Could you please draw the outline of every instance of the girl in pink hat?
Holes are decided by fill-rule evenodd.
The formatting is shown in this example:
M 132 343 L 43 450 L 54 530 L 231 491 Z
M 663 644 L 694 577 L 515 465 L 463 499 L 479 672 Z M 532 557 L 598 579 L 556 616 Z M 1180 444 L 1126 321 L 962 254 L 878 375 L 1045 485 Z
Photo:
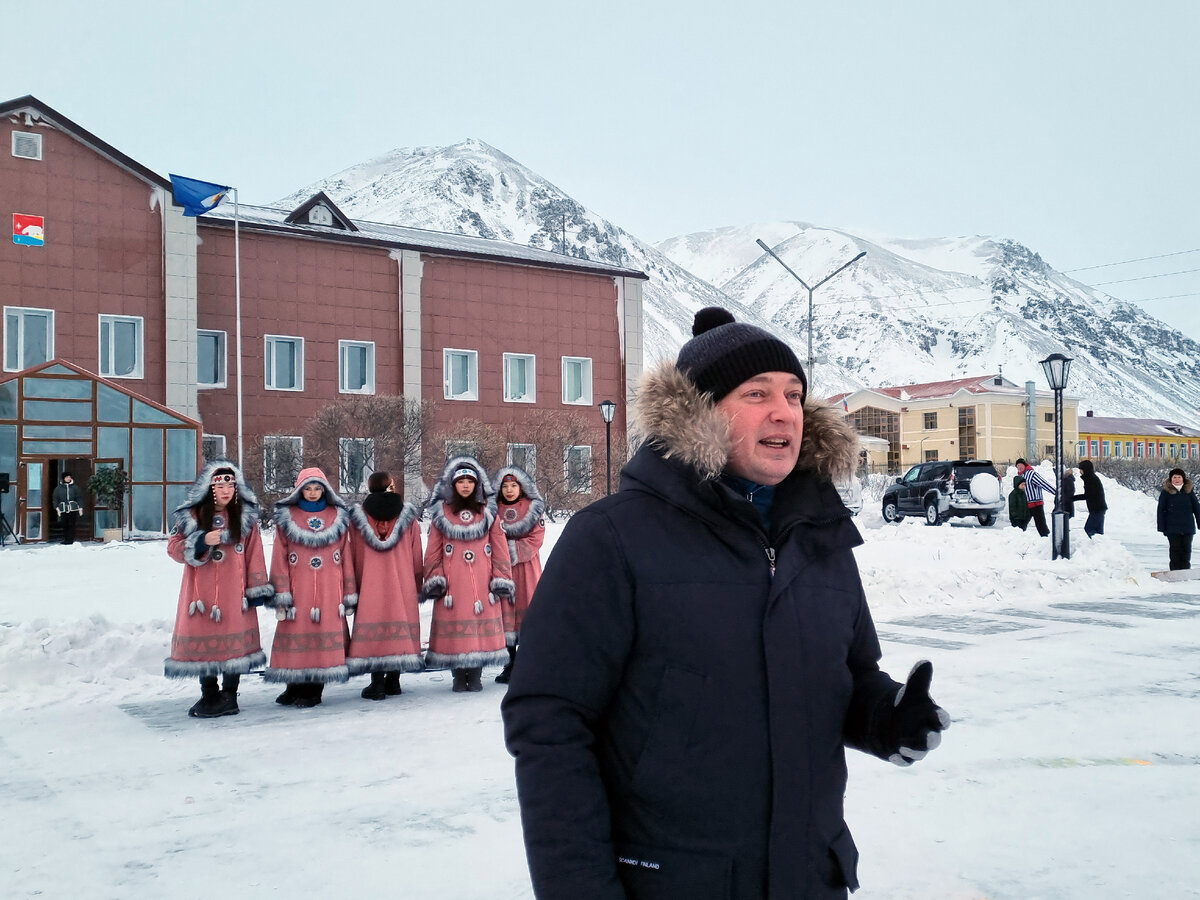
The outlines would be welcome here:
M 264 681 L 285 682 L 288 688 L 275 700 L 280 704 L 310 707 L 321 703 L 324 683 L 346 682 L 349 676 L 346 658 L 348 635 L 346 616 L 357 604 L 355 576 L 348 531 L 350 519 L 344 500 L 333 490 L 321 469 L 313 467 L 300 471 L 293 492 L 276 503 L 274 519 L 277 528 L 270 573 L 278 624 Z
M 208 463 L 187 492 L 185 502 L 175 510 L 167 550 L 172 559 L 185 564 L 170 655 L 164 662 L 164 674 L 172 678 L 199 677 L 202 697 L 189 709 L 189 716 L 207 718 L 238 714 L 237 693 L 241 674 L 265 664 L 266 658 L 261 648 L 257 606 L 271 599 L 274 589 L 268 581 L 262 540 L 258 528 L 259 509 L 256 498 L 236 466 L 225 459 Z M 223 676 L 223 685 L 218 688 L 218 676 Z
M 453 692 L 481 691 L 481 671 L 484 665 L 501 665 L 507 662 L 505 628 L 501 603 L 513 594 L 513 585 L 506 539 L 493 507 L 488 503 L 492 490 L 482 466 L 469 456 L 451 459 L 434 489 L 429 503 L 433 515 L 424 562 L 424 594 L 435 600 L 427 660 L 431 666 L 449 666 L 453 672 Z
M 509 601 L 504 604 L 504 620 L 509 661 L 496 679 L 496 683 L 507 684 L 511 675 L 522 624 L 541 573 L 540 551 L 544 541 L 545 531 L 543 520 L 545 504 L 531 476 L 518 466 L 509 466 L 498 470 L 493 481 L 498 486 L 497 515 L 507 539 L 515 590 Z
M 371 673 L 371 683 L 362 690 L 363 699 L 378 700 L 401 693 L 400 673 L 423 670 L 420 621 L 418 604 L 423 574 L 421 539 L 418 510 L 395 492 L 393 478 L 386 472 L 375 472 L 368 479 L 368 494 L 361 504 L 351 508 L 351 544 L 357 585 L 358 601 L 347 663 L 351 675 Z

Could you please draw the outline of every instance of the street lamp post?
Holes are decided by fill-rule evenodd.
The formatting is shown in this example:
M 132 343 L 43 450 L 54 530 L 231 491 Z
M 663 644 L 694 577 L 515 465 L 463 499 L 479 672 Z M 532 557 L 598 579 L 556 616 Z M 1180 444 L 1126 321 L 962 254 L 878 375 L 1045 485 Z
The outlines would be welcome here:
M 1052 559 L 1070 557 L 1068 520 L 1064 513 L 1062 491 L 1064 453 L 1063 438 L 1063 393 L 1067 384 L 1071 360 L 1060 353 L 1053 353 L 1041 362 L 1045 376 L 1054 394 L 1054 423 L 1055 445 L 1056 489 L 1054 508 L 1052 515 Z
M 606 496 L 611 494 L 611 424 L 614 418 L 616 405 L 612 400 L 605 400 L 598 405 L 606 428 Z
M 811 384 L 815 381 L 813 370 L 815 362 L 812 349 L 813 329 L 813 294 L 816 289 L 853 264 L 866 255 L 866 251 L 861 251 L 851 259 L 841 265 L 811 287 L 794 271 L 760 238 L 755 242 L 778 262 L 807 290 L 808 308 L 808 337 L 807 376 Z

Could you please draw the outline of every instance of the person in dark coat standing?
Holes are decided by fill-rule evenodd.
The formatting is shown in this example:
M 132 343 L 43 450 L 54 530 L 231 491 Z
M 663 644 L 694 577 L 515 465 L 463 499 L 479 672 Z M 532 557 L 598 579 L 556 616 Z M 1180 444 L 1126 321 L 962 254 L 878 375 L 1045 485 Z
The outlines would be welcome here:
M 879 669 L 880 648 L 852 551 L 862 541 L 830 478 L 854 470 L 858 440 L 839 410 L 806 400 L 805 372 L 788 345 L 716 307 L 697 313 L 694 334 L 677 358 L 644 376 L 637 392 L 634 427 L 646 441 L 622 472 L 620 490 L 573 515 L 551 554 L 522 629 L 520 656 L 502 706 L 507 746 L 514 757 L 526 852 L 538 900 L 762 900 L 766 898 L 842 898 L 857 885 L 857 850 L 843 818 L 847 745 L 906 766 L 937 745 L 950 717 L 928 697 L 932 664 L 918 663 L 903 686 Z
M 1089 538 L 1095 535 L 1104 533 L 1104 524 L 1107 507 L 1103 486 L 1095 472 L 1094 463 L 1089 458 L 1080 462 L 1081 476 L 1084 490 L 1082 495 L 1077 495 L 1074 499 L 1084 499 L 1088 510 L 1088 515 L 1084 529 Z M 1068 494 L 1064 486 L 1064 501 Z
M 55 489 L 52 496 L 53 504 L 62 524 L 62 544 L 67 545 L 74 544 L 76 527 L 82 511 L 83 494 L 75 484 L 73 477 L 70 472 L 63 472 L 61 478 L 61 482 Z
M 1066 517 L 1070 518 L 1074 516 L 1076 499 L 1083 499 L 1082 495 L 1075 495 L 1076 482 L 1075 471 L 1072 467 L 1064 470 L 1061 484 L 1062 506 Z
M 1026 530 L 1031 517 L 1024 491 L 1025 478 L 1017 474 L 1013 480 L 1013 488 L 1008 498 L 1008 505 L 1010 524 L 1022 530 Z
M 1157 511 L 1157 530 L 1167 537 L 1169 544 L 1169 562 L 1170 570 L 1190 569 L 1190 560 L 1193 537 L 1200 522 L 1200 503 L 1194 491 L 1194 485 L 1181 468 L 1175 468 L 1170 471 L 1159 495 Z

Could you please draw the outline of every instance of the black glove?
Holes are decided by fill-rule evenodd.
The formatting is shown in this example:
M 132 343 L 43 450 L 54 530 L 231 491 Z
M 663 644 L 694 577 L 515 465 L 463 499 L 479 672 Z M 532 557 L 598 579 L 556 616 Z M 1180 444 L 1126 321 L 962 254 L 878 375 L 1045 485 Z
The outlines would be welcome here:
M 941 732 L 948 728 L 951 722 L 949 714 L 932 700 L 929 693 L 933 670 L 932 663 L 922 659 L 912 668 L 905 683 L 895 695 L 892 709 L 885 713 L 880 736 L 883 747 L 889 754 L 888 761 L 901 766 L 908 766 L 940 745 Z
M 432 582 L 424 588 L 424 599 L 429 600 L 434 600 L 442 598 L 446 593 L 447 587 L 444 582 Z

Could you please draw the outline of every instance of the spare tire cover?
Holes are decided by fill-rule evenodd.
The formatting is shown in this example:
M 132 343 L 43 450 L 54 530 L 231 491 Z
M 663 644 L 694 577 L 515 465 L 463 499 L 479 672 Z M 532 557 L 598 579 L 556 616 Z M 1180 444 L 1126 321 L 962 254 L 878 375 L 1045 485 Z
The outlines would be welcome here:
M 1000 499 L 1000 481 L 993 475 L 982 472 L 972 477 L 970 483 L 970 494 L 977 503 L 997 503 Z

